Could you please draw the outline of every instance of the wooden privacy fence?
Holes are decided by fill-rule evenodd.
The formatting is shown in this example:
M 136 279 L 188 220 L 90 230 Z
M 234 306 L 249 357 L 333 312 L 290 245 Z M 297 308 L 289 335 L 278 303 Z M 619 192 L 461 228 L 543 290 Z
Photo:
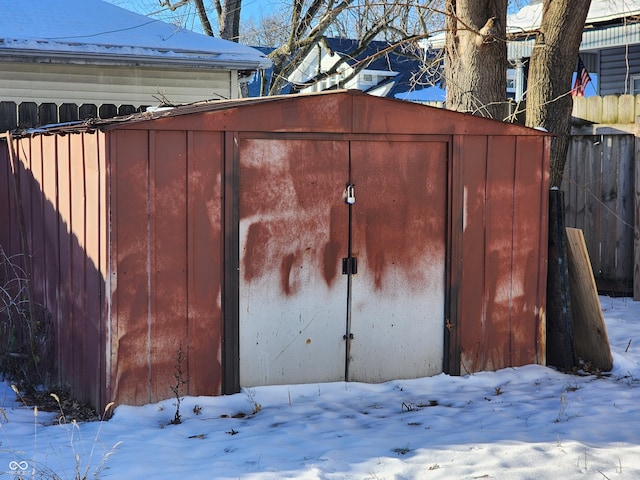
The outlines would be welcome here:
M 635 123 L 635 117 L 640 114 L 640 95 L 633 95 L 626 94 L 622 95 L 609 95 L 602 97 L 598 96 L 584 97 L 574 97 L 573 102 L 573 109 L 572 116 L 577 119 L 592 123 L 601 124 L 631 124 Z
M 99 118 L 106 119 L 121 115 L 126 115 L 145 110 L 145 106 L 103 104 L 99 106 L 92 104 L 84 104 L 80 106 L 72 103 L 64 103 L 59 105 L 55 103 L 47 103 L 23 102 L 18 104 L 12 101 L 0 101 L 0 132 L 20 128 L 31 128 L 51 124 L 70 122 L 92 118 Z
M 599 292 L 620 295 L 629 295 L 633 292 L 634 299 L 640 300 L 640 239 L 635 228 L 640 206 L 640 173 L 636 167 L 640 152 L 639 125 L 634 123 L 636 112 L 640 115 L 640 96 L 623 95 L 617 96 L 578 98 L 574 99 L 574 122 L 583 125 L 573 127 L 572 134 L 562 186 L 565 196 L 566 225 L 583 230 Z

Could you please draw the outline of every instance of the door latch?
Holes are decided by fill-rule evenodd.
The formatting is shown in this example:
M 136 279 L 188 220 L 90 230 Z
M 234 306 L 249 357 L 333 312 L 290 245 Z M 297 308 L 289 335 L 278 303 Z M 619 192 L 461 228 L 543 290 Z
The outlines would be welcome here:
M 342 259 L 342 274 L 344 275 L 353 274 L 357 274 L 357 257 L 347 257 Z
M 350 205 L 354 204 L 355 202 L 355 198 L 354 185 L 349 183 L 346 187 L 345 192 L 345 202 Z

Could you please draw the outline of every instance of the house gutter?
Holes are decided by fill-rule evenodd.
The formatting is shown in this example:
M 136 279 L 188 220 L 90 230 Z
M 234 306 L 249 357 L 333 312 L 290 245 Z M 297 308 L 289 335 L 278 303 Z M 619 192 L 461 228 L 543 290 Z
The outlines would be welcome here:
M 266 57 L 255 57 L 254 59 L 234 58 L 235 54 L 196 52 L 181 52 L 169 51 L 164 55 L 129 54 L 86 52 L 50 51 L 35 49 L 11 49 L 0 50 L 0 60 L 27 63 L 48 63 L 63 64 L 68 63 L 82 65 L 127 66 L 177 66 L 201 69 L 255 70 L 268 68 L 272 65 L 270 60 Z

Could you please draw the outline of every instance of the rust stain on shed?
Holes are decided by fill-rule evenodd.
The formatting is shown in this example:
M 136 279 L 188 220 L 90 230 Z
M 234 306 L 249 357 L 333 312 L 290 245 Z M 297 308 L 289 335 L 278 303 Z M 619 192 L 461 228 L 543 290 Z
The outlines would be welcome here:
M 72 384 L 76 394 L 101 407 L 109 401 L 139 405 L 169 397 L 177 349 L 183 348 L 188 385 L 185 395 L 210 395 L 237 392 L 242 359 L 259 355 L 258 347 L 240 352 L 242 284 L 264 288 L 266 303 L 276 302 L 280 324 L 291 332 L 279 356 L 283 366 L 323 365 L 311 356 L 323 350 L 338 358 L 343 336 L 327 338 L 325 325 L 346 317 L 330 308 L 346 306 L 341 260 L 348 255 L 347 230 L 352 232 L 352 253 L 359 261 L 352 288 L 365 294 L 354 301 L 355 328 L 360 328 L 351 353 L 355 361 L 382 350 L 417 371 L 473 372 L 544 361 L 549 136 L 533 130 L 438 109 L 349 92 L 323 94 L 213 102 L 85 124 L 58 126 L 14 136 L 5 135 L 0 158 L 0 241 L 9 254 L 24 253 L 32 260 L 33 295 L 50 311 L 56 332 L 55 380 Z M 394 334 L 411 314 L 443 329 L 444 357 L 429 357 L 423 366 Z M 388 374 L 384 355 L 379 360 L 353 369 L 356 378 L 375 379 Z M 22 250 L 14 190 L 20 198 L 26 222 L 26 252 Z M 411 310 L 412 301 L 439 303 L 423 310 L 443 312 L 440 320 L 428 312 Z M 355 187 L 351 221 L 343 195 L 347 183 Z M 264 331 L 258 331 L 252 345 L 265 345 Z

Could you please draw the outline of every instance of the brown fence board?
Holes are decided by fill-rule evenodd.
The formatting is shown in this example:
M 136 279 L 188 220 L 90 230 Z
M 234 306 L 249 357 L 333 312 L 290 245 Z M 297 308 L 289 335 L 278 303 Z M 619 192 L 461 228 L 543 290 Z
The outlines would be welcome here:
M 22 102 L 18 107 L 18 127 L 23 128 L 30 128 L 34 127 L 38 125 L 38 105 L 34 102 Z
M 53 124 L 58 123 L 59 118 L 58 113 L 58 106 L 54 103 L 43 103 L 38 106 L 38 113 L 37 126 L 44 125 Z
M 101 104 L 98 109 L 100 119 L 101 118 L 109 118 L 117 116 L 118 112 L 117 108 L 115 105 L 111 104 Z
M 4 132 L 16 128 L 17 124 L 18 115 L 18 111 L 17 106 L 15 102 L 1 101 L 0 104 L 0 132 Z
M 583 231 L 594 275 L 601 291 L 622 294 L 629 294 L 633 285 L 634 245 L 634 191 L 635 137 L 627 133 L 601 135 L 581 135 L 573 136 L 568 156 L 563 189 L 566 193 L 566 226 L 578 228 Z
M 611 371 L 613 364 L 607 332 L 595 282 L 589 261 L 589 257 L 583 235 L 580 229 L 568 228 L 566 230 L 568 241 L 568 259 L 570 278 L 571 302 L 573 314 L 573 342 L 576 355 L 591 368 L 603 371 Z
M 607 215 L 605 211 L 616 212 L 616 201 L 618 194 L 617 183 L 618 151 L 619 143 L 608 137 L 603 140 L 605 142 L 602 160 L 601 169 L 600 193 L 599 198 L 603 209 L 599 209 L 600 243 L 600 249 L 599 268 L 597 271 L 599 277 L 607 278 L 613 275 L 615 270 L 615 254 L 616 240 L 612 233 L 615 232 L 616 216 Z
M 126 115 L 145 110 L 147 106 L 138 106 L 127 104 L 120 105 L 106 104 L 101 105 L 85 104 L 79 106 L 73 103 L 63 103 L 59 105 L 52 103 L 23 102 L 19 104 L 11 101 L 0 101 L 0 132 L 10 131 L 19 128 L 30 128 L 52 124 L 71 122 L 92 118 L 109 118 L 119 115 Z
M 59 106 L 59 122 L 70 122 L 79 120 L 79 110 L 77 105 L 72 103 L 65 103 Z
M 80 119 L 98 118 L 98 106 L 91 104 L 84 104 L 79 107 L 79 115 Z
M 633 256 L 634 206 L 633 208 L 634 180 L 633 175 L 634 169 L 635 137 L 629 136 L 623 136 L 620 143 L 620 148 L 617 159 L 618 163 L 617 176 L 617 189 L 618 193 L 616 201 L 616 226 L 615 230 L 616 244 L 616 250 L 615 281 L 620 282 L 627 282 L 631 287 L 630 281 L 633 277 L 633 263 L 629 261 Z

